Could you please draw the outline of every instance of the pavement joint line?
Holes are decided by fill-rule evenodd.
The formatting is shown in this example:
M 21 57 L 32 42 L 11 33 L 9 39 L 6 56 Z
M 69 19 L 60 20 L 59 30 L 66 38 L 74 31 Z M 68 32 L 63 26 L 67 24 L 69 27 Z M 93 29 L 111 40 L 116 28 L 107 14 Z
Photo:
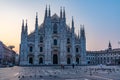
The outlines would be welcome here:
M 94 75 L 91 76 L 87 75 L 87 76 L 92 77 L 99 78 L 107 80 L 114 80 L 112 79 L 103 77 L 102 75 L 102 77 Z

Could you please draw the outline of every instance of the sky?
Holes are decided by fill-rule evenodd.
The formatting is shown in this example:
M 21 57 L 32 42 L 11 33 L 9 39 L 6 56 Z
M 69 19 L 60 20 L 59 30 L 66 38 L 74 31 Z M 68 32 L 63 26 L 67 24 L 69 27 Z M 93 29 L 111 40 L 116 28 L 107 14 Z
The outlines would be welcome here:
M 120 41 L 120 0 L 0 0 L 0 41 L 1 41 L 8 46 L 10 45 L 14 45 L 15 47 L 15 49 L 14 50 L 19 53 L 19 49 L 20 39 L 21 33 L 22 19 L 26 20 L 27 18 L 28 24 L 28 33 L 32 32 L 35 28 L 35 15 L 37 11 L 38 13 L 39 21 L 39 25 L 43 22 L 46 5 L 50 5 L 51 9 L 51 14 L 57 13 L 59 15 L 61 5 L 63 7 L 65 7 L 66 15 L 66 20 L 67 24 L 71 26 L 72 15 L 74 18 L 75 30 L 77 34 L 80 28 L 80 24 L 84 24 L 85 25 L 86 41 L 86 46 L 87 50 L 100 50 L 107 49 L 109 41 L 111 42 L 113 48 L 117 48 L 120 47 L 120 44 L 118 44 L 118 41 Z

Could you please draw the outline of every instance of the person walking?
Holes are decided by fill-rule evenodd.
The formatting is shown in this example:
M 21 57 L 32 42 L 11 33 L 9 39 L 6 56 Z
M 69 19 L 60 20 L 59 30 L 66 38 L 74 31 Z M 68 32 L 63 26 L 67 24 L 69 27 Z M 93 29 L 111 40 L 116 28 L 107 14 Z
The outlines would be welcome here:
M 73 70 L 75 66 L 73 63 L 72 66 Z

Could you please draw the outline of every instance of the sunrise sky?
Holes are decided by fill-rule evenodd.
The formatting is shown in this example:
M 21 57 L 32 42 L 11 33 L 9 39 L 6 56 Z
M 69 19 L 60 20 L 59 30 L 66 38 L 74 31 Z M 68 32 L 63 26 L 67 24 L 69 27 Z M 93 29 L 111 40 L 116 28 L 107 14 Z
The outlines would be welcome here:
M 74 17 L 76 34 L 80 28 L 80 24 L 84 24 L 85 26 L 86 35 L 87 43 L 87 50 L 97 50 L 106 49 L 108 45 L 108 42 L 111 41 L 113 48 L 117 48 L 120 47 L 120 45 L 118 45 L 118 41 L 120 41 L 120 0 L 0 0 L 0 40 L 8 46 L 9 45 L 14 45 L 15 47 L 15 49 L 13 49 L 19 53 L 20 35 L 21 31 L 22 19 L 27 19 L 28 21 L 28 31 L 29 33 L 33 31 L 35 27 L 35 16 L 36 12 L 38 12 L 39 20 L 39 26 L 43 21 L 45 8 L 47 4 L 51 6 L 51 14 L 57 13 L 59 15 L 61 5 L 62 6 L 64 6 L 66 11 L 67 24 L 70 25 L 71 25 L 71 20 L 72 16 Z

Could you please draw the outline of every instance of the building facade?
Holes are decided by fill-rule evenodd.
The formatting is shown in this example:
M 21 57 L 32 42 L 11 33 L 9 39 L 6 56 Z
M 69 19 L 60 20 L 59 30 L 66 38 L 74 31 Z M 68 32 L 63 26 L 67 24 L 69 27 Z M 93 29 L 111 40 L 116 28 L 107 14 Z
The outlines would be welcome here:
M 0 66 L 4 65 L 15 64 L 15 60 L 16 52 L 7 47 L 7 46 L 0 41 Z
M 22 65 L 43 65 L 64 64 L 83 64 L 85 65 L 87 63 L 86 58 L 86 40 L 84 26 L 83 24 L 80 29 L 80 33 L 78 33 L 78 36 L 75 32 L 74 21 L 72 17 L 71 25 L 71 29 L 66 23 L 66 18 L 65 9 L 60 8 L 60 16 L 58 16 L 55 12 L 55 14 L 51 16 L 51 13 L 50 6 L 48 10 L 47 7 L 46 7 L 44 19 L 43 23 L 40 25 L 38 25 L 38 16 L 36 12 L 35 26 L 35 30 L 32 33 L 28 34 L 28 27 L 27 22 L 27 20 L 25 25 L 23 19 L 22 26 L 21 36 L 20 51 L 20 55 L 19 64 Z
M 108 49 L 99 51 L 87 51 L 87 60 L 88 64 L 93 65 L 97 65 L 101 64 L 106 65 L 120 65 L 120 48 L 114 49 L 113 50 L 111 44 L 109 41 Z

